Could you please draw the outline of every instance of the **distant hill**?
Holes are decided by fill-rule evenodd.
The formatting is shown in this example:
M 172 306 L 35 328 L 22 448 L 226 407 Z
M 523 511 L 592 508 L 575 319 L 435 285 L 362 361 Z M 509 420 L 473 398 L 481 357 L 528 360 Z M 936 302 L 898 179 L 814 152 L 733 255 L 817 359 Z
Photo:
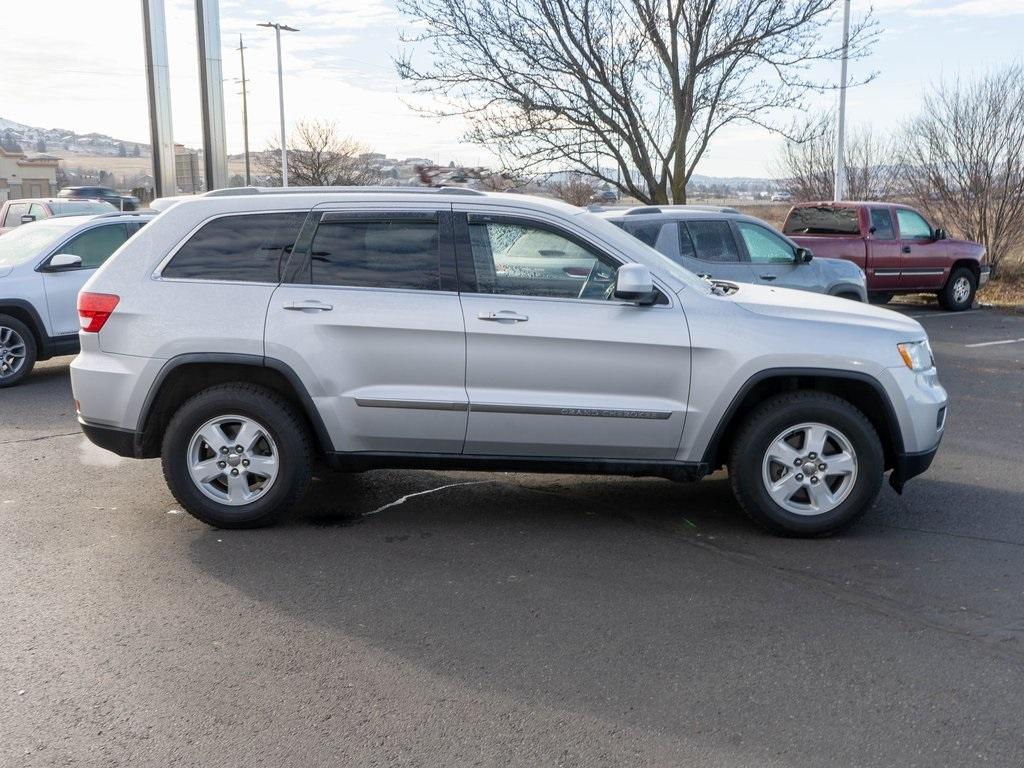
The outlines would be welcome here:
M 27 153 L 62 151 L 89 155 L 126 156 L 147 157 L 151 154 L 149 144 L 123 140 L 97 133 L 80 134 L 68 129 L 56 128 L 47 129 L 30 126 L 0 117 L 0 140 L 16 143 Z

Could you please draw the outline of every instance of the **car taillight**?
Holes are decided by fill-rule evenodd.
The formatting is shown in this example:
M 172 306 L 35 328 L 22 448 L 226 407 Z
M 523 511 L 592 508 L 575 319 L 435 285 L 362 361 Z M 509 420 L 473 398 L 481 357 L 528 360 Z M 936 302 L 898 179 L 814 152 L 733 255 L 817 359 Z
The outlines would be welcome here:
M 94 293 L 82 291 L 78 297 L 77 308 L 82 332 L 98 333 L 102 328 L 119 301 L 119 296 L 110 294 Z

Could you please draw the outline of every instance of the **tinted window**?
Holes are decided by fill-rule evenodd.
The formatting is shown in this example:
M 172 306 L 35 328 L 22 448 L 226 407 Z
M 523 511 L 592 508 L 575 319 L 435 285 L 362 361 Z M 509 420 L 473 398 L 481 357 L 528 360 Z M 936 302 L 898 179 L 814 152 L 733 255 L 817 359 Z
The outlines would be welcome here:
M 905 209 L 897 209 L 897 218 L 899 226 L 901 239 L 927 240 L 932 238 L 932 231 L 930 226 L 920 215 L 913 211 Z
M 484 293 L 561 298 L 605 299 L 608 295 L 617 265 L 569 238 L 551 230 L 523 223 L 493 222 L 471 222 L 470 227 L 471 248 L 477 279 L 477 292 Z
M 60 253 L 77 255 L 82 259 L 82 269 L 96 268 L 103 264 L 108 257 L 128 239 L 129 234 L 124 224 L 112 224 L 92 228 L 75 237 L 69 242 L 59 248 Z
M 895 232 L 890 211 L 884 208 L 872 208 L 870 210 L 872 233 L 875 238 L 881 240 L 891 240 L 895 238 Z
M 645 222 L 631 221 L 625 221 L 616 223 L 627 232 L 674 261 L 680 264 L 680 239 L 678 227 L 676 221 L 649 221 Z M 687 238 L 686 247 L 692 250 Z
M 766 227 L 743 221 L 737 221 L 736 225 L 744 241 L 751 262 L 765 264 L 793 264 L 795 257 L 794 248 L 784 239 Z
M 282 256 L 290 251 L 305 217 L 304 212 L 253 214 L 221 217 L 206 224 L 185 243 L 161 273 L 169 278 L 278 283 L 279 265 Z
M 728 221 L 710 220 L 708 221 L 687 221 L 685 225 L 693 244 L 697 258 L 705 261 L 723 263 L 734 263 L 740 261 L 740 255 Z
M 404 218 L 364 220 L 340 219 L 331 221 L 325 218 L 319 225 L 311 245 L 311 278 L 313 284 L 394 289 L 440 290 L 439 230 L 437 220 Z
M 14 203 L 9 205 L 3 224 L 4 227 L 15 227 L 20 225 L 21 221 L 21 216 L 28 212 L 28 204 L 20 203 Z
M 856 235 L 860 233 L 859 214 L 857 208 L 822 206 L 800 207 L 793 210 L 787 219 L 784 228 L 785 234 L 852 234 Z

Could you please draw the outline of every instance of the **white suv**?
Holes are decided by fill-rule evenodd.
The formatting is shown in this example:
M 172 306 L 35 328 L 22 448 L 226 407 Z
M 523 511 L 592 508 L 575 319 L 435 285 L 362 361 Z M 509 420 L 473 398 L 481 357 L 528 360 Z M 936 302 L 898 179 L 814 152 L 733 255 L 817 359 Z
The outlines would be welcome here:
M 737 499 L 752 518 L 775 532 L 817 536 L 846 526 L 871 506 L 887 469 L 894 489 L 929 466 L 944 430 L 947 397 L 937 378 L 926 335 L 919 323 L 891 311 L 832 297 L 761 286 L 707 283 L 608 222 L 576 208 L 530 197 L 441 189 L 289 189 L 223 190 L 178 203 L 157 217 L 91 279 L 79 297 L 82 349 L 70 372 L 82 428 L 93 442 L 126 457 L 162 457 L 166 481 L 183 507 L 208 524 L 227 528 L 272 523 L 302 495 L 316 453 L 341 470 L 399 467 L 650 475 L 693 481 L 726 464 Z

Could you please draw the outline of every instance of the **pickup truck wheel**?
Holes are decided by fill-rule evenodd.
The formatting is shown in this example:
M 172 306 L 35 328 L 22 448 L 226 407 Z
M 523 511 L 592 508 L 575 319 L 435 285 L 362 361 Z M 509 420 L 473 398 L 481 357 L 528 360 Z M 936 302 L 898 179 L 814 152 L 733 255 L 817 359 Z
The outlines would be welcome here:
M 894 297 L 894 292 L 871 292 L 869 295 L 869 302 L 873 304 L 882 305 L 888 304 Z
M 973 271 L 965 267 L 959 267 L 952 272 L 944 288 L 937 294 L 940 305 L 948 311 L 962 311 L 968 309 L 972 306 L 977 288 L 977 279 Z
M 773 533 L 794 536 L 820 536 L 835 533 L 856 521 L 870 506 L 879 492 L 884 471 L 884 455 L 880 441 L 870 421 L 850 403 L 833 395 L 810 391 L 800 391 L 777 396 L 766 401 L 751 414 L 734 442 L 729 463 L 730 480 L 736 498 L 749 517 Z
M 0 388 L 10 387 L 19 384 L 31 373 L 37 358 L 35 338 L 29 329 L 19 320 L 8 315 L 0 314 Z
M 166 430 L 162 447 L 162 464 L 166 481 L 177 501 L 194 517 L 212 526 L 223 528 L 250 528 L 272 524 L 296 502 L 308 484 L 313 459 L 309 438 L 304 421 L 288 402 L 265 388 L 243 383 L 233 383 L 210 387 L 187 400 L 173 416 Z

